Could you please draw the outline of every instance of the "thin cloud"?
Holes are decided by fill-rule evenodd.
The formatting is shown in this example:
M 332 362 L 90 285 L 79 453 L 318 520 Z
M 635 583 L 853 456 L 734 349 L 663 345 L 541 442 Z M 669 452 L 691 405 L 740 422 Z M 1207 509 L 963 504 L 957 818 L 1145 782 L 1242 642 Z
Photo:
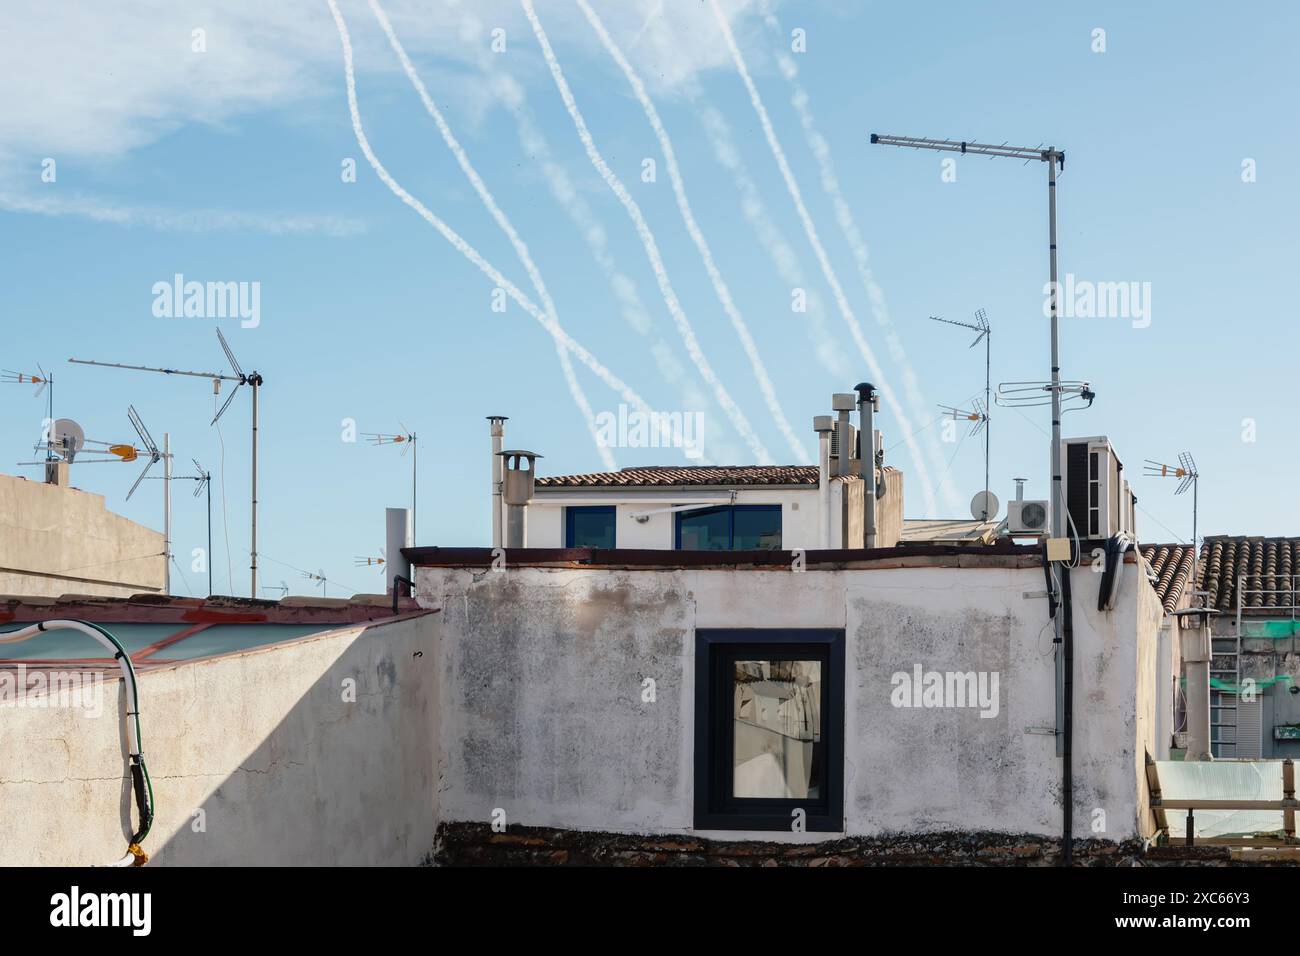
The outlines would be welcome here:
M 0 209 L 12 213 L 34 214 L 53 217 L 71 217 L 124 226 L 147 228 L 167 232 L 255 232 L 276 236 L 299 235 L 319 235 L 329 237 L 345 237 L 364 233 L 368 226 L 361 220 L 341 216 L 292 213 L 280 214 L 217 209 L 173 209 L 119 204 L 81 195 L 37 197 L 0 193 Z

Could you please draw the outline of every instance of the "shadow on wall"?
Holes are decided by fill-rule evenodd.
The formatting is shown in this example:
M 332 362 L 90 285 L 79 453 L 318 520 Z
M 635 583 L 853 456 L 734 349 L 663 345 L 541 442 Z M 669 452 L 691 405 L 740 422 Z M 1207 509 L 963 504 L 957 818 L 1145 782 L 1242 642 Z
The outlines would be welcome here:
M 417 865 L 433 848 L 438 780 L 435 614 L 409 620 L 196 665 L 190 692 L 180 704 L 181 712 L 168 714 L 146 684 L 141 705 L 154 743 L 145 742 L 161 818 L 146 846 L 160 865 Z M 250 752 L 247 742 L 260 741 Z

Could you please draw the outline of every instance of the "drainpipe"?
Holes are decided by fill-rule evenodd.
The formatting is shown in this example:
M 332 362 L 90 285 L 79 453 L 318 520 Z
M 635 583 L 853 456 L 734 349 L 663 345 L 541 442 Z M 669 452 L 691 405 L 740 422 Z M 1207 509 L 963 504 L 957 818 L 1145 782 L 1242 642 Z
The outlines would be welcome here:
M 851 474 L 851 460 L 853 456 L 852 448 L 850 414 L 855 407 L 855 396 L 850 393 L 835 393 L 832 399 L 832 408 L 838 415 L 836 440 L 837 450 L 834 472 L 836 476 L 845 476 Z
M 1070 570 L 1066 563 L 1058 562 L 1056 566 L 1060 575 L 1062 600 L 1058 613 L 1063 614 L 1062 631 L 1063 675 L 1062 688 L 1063 717 L 1062 726 L 1062 784 L 1063 804 L 1062 865 L 1069 866 L 1073 861 L 1073 778 L 1072 755 L 1073 721 L 1073 660 L 1074 640 L 1072 622 L 1072 606 Z
M 819 508 L 818 545 L 820 549 L 825 550 L 831 548 L 831 505 L 830 482 L 830 455 L 831 435 L 834 429 L 833 417 L 829 415 L 820 415 L 813 418 L 813 427 L 819 438 L 819 473 L 818 492 Z
M 535 460 L 543 456 L 529 451 L 519 450 L 505 450 L 499 454 L 504 463 L 503 497 L 507 507 L 505 544 L 507 548 L 527 548 L 527 505 L 533 496 L 535 484 Z
M 1180 627 L 1181 650 L 1186 674 L 1185 701 L 1188 739 L 1184 761 L 1212 761 L 1210 706 L 1210 669 L 1212 654 L 1212 636 L 1209 614 L 1205 614 L 1200 621 L 1195 620 L 1202 615 L 1188 615 L 1188 624 L 1201 626 Z
M 487 416 L 490 426 L 492 450 L 492 476 L 491 481 L 492 513 L 492 546 L 499 549 L 502 545 L 502 518 L 503 512 L 502 501 L 503 461 L 501 457 L 504 435 L 504 422 L 509 419 L 505 416 Z
M 871 549 L 877 547 L 877 493 L 876 470 L 876 432 L 874 426 L 874 414 L 878 409 L 878 395 L 871 383 L 861 383 L 854 387 L 858 395 L 859 429 L 859 440 L 862 450 L 862 475 L 864 482 L 864 548 Z

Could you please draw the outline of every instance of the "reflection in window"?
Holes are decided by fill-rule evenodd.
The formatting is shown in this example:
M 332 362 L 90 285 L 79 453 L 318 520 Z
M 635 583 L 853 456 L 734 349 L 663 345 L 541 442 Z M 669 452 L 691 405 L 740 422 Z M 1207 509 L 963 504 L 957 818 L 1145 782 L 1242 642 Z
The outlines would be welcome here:
M 733 685 L 733 796 L 738 798 L 815 799 L 821 797 L 823 753 L 820 710 L 822 670 L 820 660 L 743 660 L 734 662 Z
M 615 540 L 616 508 L 611 506 L 570 506 L 565 509 L 566 528 L 565 548 L 615 548 Z
M 731 505 L 679 512 L 677 516 L 676 547 L 680 550 L 779 550 L 782 546 L 782 513 L 780 505 Z

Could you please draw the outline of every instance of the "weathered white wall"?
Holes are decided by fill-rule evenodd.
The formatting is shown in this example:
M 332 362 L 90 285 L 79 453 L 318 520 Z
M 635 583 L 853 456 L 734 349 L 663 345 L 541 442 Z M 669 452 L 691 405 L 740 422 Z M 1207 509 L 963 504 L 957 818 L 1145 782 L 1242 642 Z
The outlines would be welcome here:
M 694 632 L 697 627 L 841 627 L 846 629 L 845 832 L 850 835 L 967 830 L 1059 834 L 1060 765 L 1050 731 L 1055 719 L 1052 638 L 1044 600 L 1023 596 L 1043 588 L 1042 568 L 915 567 L 861 570 L 651 570 L 515 568 L 501 573 L 427 568 L 417 572 L 421 599 L 442 605 L 442 815 L 445 820 L 488 822 L 499 808 L 509 823 L 632 832 L 681 832 L 693 827 Z M 1161 610 L 1134 565 L 1127 565 L 1119 607 L 1106 615 L 1095 611 L 1099 574 L 1075 571 L 1075 835 L 1125 839 L 1140 832 L 1142 750 L 1151 746 L 1156 637 Z M 918 664 L 937 671 L 998 671 L 1001 705 L 996 718 L 982 718 L 975 709 L 902 709 L 891 706 L 892 675 Z M 647 677 L 655 681 L 655 703 L 641 700 Z M 711 836 L 736 839 L 757 834 L 718 831 Z M 763 838 L 796 839 L 792 834 L 763 833 Z
M 674 546 L 675 513 L 653 514 L 643 523 L 633 518 L 633 514 L 699 500 L 686 489 L 675 499 L 666 498 L 661 492 L 654 492 L 653 497 L 639 496 L 634 492 L 585 493 L 571 501 L 582 505 L 603 504 L 616 506 L 616 546 L 621 549 L 671 550 Z M 741 505 L 780 505 L 782 509 L 782 548 L 814 549 L 818 547 L 818 494 L 815 485 L 807 488 L 779 489 L 754 488 L 737 490 L 735 503 Z M 528 507 L 528 546 L 538 548 L 561 548 L 565 546 L 564 498 L 536 498 Z M 701 503 L 700 508 L 728 504 L 726 497 L 707 504 Z M 831 487 L 837 504 L 841 487 L 837 482 Z M 700 492 L 700 498 L 716 495 L 716 491 Z
M 158 817 L 144 847 L 160 865 L 283 865 L 416 864 L 432 849 L 438 810 L 438 678 L 436 664 L 437 614 L 377 627 L 350 627 L 282 645 L 150 671 L 140 676 L 143 746 L 152 777 Z M 119 708 L 120 680 L 105 684 L 106 704 L 102 716 L 30 706 L 0 709 L 0 865 L 93 865 L 119 860 L 126 848 L 128 799 Z M 344 701 L 344 680 L 355 681 L 355 702 Z
M 144 592 L 161 592 L 164 582 L 163 535 L 106 510 L 104 496 L 7 475 L 0 475 L 0 594 L 55 597 L 65 594 L 124 596 Z

